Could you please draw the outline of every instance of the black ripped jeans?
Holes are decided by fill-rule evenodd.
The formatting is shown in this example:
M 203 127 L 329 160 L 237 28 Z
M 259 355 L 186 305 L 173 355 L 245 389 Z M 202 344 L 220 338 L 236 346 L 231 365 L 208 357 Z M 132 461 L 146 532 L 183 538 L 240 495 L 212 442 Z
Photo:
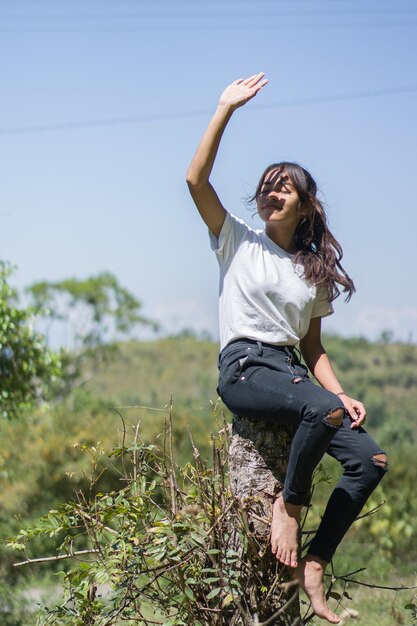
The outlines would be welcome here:
M 308 376 L 307 369 L 301 364 L 293 346 L 276 346 L 247 339 L 230 342 L 222 351 L 219 357 L 219 394 L 226 405 L 233 413 L 255 420 L 265 420 L 276 425 L 292 423 L 299 424 L 292 442 L 282 497 L 287 502 L 298 505 L 305 505 L 309 501 L 313 471 L 326 452 L 341 463 L 344 473 L 330 498 L 317 533 L 310 545 L 308 552 L 330 562 L 338 545 L 386 471 L 386 464 L 375 463 L 375 455 L 385 454 L 363 428 L 351 429 L 351 420 L 338 396 L 314 384 Z

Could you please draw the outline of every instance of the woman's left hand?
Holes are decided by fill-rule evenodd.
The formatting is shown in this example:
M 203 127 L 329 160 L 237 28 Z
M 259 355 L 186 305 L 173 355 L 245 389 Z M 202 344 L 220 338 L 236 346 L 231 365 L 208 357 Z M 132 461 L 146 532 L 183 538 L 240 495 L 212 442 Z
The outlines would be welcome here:
M 346 410 L 349 414 L 352 420 L 351 428 L 357 428 L 361 426 L 366 420 L 366 411 L 364 406 L 361 402 L 350 397 L 344 394 L 340 396 Z

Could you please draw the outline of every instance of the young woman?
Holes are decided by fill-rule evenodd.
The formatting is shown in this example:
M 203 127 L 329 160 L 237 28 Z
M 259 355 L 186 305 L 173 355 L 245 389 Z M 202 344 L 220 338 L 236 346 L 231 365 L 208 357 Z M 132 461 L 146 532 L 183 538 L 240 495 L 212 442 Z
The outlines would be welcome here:
M 311 175 L 298 164 L 283 162 L 271 165 L 262 174 L 254 196 L 264 230 L 256 231 L 226 211 L 210 183 L 209 179 L 223 132 L 233 112 L 256 95 L 268 82 L 262 72 L 249 78 L 236 80 L 225 89 L 188 170 L 187 181 L 193 199 L 210 232 L 211 244 L 217 255 L 220 268 L 220 322 L 219 393 L 231 412 L 255 419 L 267 420 L 275 424 L 296 423 L 298 427 L 292 443 L 284 487 L 274 504 L 271 531 L 271 547 L 278 560 L 294 569 L 294 578 L 308 595 L 316 615 L 333 623 L 341 621 L 326 605 L 323 578 L 326 567 L 341 540 L 387 469 L 387 457 L 362 427 L 366 414 L 363 404 L 347 395 L 337 378 L 321 341 L 321 318 L 333 312 L 331 301 L 343 290 L 349 299 L 354 290 L 353 282 L 340 264 L 342 249 L 327 227 L 324 209 L 317 197 L 317 187 Z M 330 498 L 319 528 L 304 558 L 298 561 L 298 531 L 302 506 L 308 504 L 313 471 L 326 451 L 343 465 L 344 474 Z M 298 344 L 307 367 L 322 387 L 313 384 L 297 355 Z

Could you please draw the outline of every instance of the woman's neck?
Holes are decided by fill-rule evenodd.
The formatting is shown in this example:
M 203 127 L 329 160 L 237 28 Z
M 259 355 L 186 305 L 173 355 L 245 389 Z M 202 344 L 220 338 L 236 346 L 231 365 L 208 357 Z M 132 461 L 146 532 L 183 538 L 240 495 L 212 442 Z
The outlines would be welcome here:
M 292 230 L 283 229 L 281 224 L 279 228 L 277 225 L 269 223 L 265 227 L 265 231 L 268 237 L 276 244 L 281 248 L 287 252 L 291 254 L 297 252 L 297 248 L 295 244 L 294 239 L 295 230 L 291 229 Z

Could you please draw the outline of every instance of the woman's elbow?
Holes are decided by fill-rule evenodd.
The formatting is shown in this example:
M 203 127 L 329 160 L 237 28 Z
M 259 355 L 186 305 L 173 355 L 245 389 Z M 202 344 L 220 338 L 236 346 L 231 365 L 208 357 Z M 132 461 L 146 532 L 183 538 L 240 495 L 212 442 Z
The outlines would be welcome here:
M 186 176 L 186 182 L 189 188 L 198 188 L 201 184 L 202 182 L 201 177 L 202 179 L 200 172 L 196 168 L 193 163 L 191 163 L 187 171 Z
M 199 187 L 198 180 L 197 178 L 192 176 L 187 173 L 186 180 L 187 185 L 190 191 L 196 189 Z
M 205 179 L 203 179 L 196 174 L 187 172 L 186 178 L 186 182 L 188 186 L 189 191 L 194 194 L 204 189 L 208 181 Z

